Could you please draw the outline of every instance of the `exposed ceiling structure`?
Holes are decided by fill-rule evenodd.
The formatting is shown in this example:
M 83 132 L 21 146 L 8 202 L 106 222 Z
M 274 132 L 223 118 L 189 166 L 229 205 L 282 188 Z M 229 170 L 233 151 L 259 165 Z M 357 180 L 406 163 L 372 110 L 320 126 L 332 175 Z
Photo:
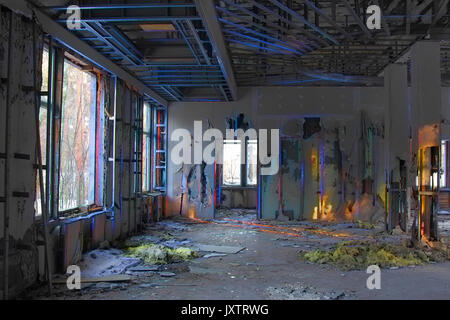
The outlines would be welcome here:
M 81 8 L 81 28 L 70 30 L 80 39 L 84 41 L 103 55 L 132 74 L 168 101 L 197 101 L 210 100 L 227 101 L 233 98 L 209 38 L 193 1 L 129 1 L 125 0 L 113 1 L 48 1 L 42 0 L 40 7 L 49 15 L 67 29 L 67 22 L 70 16 L 67 12 L 68 6 L 76 4 Z
M 235 86 L 251 86 L 312 85 L 316 86 L 357 85 L 382 85 L 383 81 L 380 75 L 387 64 L 398 61 L 407 62 L 407 52 L 411 45 L 418 40 L 428 38 L 442 41 L 442 77 L 444 85 L 450 85 L 450 0 L 398 0 L 392 1 L 312 0 L 238 0 L 196 1 L 166 0 L 162 1 L 134 0 L 48 1 L 40 0 L 40 6 L 49 15 L 67 28 L 67 6 L 77 4 L 81 9 L 81 29 L 71 32 L 133 75 L 167 101 L 228 101 L 236 98 Z M 367 30 L 366 23 L 368 16 L 365 9 L 371 4 L 378 4 L 382 11 L 382 28 L 378 30 Z
M 375 78 L 382 72 L 387 64 L 398 61 L 415 41 L 428 37 L 437 40 L 450 40 L 450 20 L 449 1 L 424 1 L 402 0 L 391 1 L 309 0 L 258 0 L 219 0 L 216 7 L 229 48 L 237 80 L 239 86 L 252 85 L 316 85 L 382 84 L 382 79 Z M 369 31 L 365 23 L 370 15 L 366 13 L 366 9 L 371 3 L 380 5 L 382 12 L 382 29 Z M 442 69 L 447 81 L 450 74 L 448 43 L 442 50 Z

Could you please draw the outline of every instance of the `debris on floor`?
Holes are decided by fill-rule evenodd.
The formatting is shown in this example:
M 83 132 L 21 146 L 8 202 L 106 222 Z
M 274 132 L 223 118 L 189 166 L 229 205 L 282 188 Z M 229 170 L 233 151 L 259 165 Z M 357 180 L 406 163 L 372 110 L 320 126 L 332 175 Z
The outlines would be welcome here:
M 228 254 L 218 253 L 212 253 L 208 254 L 202 257 L 205 258 L 218 257 L 222 257 L 227 255 Z
M 123 256 L 123 250 L 112 248 L 108 250 L 97 249 L 83 255 L 82 260 L 78 264 L 81 271 L 82 277 L 98 277 L 111 275 L 124 273 L 129 268 L 138 265 L 142 261 L 137 258 Z
M 136 258 L 142 259 L 146 263 L 151 265 L 162 264 L 167 264 L 176 262 L 180 262 L 192 259 L 197 257 L 198 255 L 196 251 L 186 247 L 179 247 L 175 249 L 170 248 L 162 245 L 152 244 L 145 244 L 135 247 L 129 247 L 126 251 L 125 255 Z
M 245 247 L 225 246 L 198 244 L 193 245 L 200 251 L 212 252 L 230 254 L 235 254 L 245 249 Z
M 327 300 L 367 298 L 374 293 L 358 289 L 365 288 L 366 274 L 361 278 L 361 271 L 344 272 L 335 269 L 351 270 L 364 269 L 367 265 L 376 264 L 383 268 L 394 269 L 397 276 L 409 277 L 411 272 L 423 275 L 430 267 L 441 271 L 444 278 L 446 274 L 448 262 L 442 264 L 436 262 L 445 260 L 444 253 L 428 248 L 407 248 L 409 238 L 402 234 L 380 232 L 380 224 L 372 225 L 366 222 L 292 221 L 288 222 L 256 220 L 256 213 L 246 216 L 239 212 L 234 212 L 207 223 L 181 217 L 146 225 L 143 234 L 133 236 L 122 242 L 103 243 L 102 248 L 85 253 L 79 264 L 83 279 L 94 279 L 99 282 L 81 282 L 81 290 L 68 290 L 65 284 L 68 275 L 60 275 L 55 283 L 54 298 L 65 299 L 164 299 L 168 296 L 184 299 L 188 297 L 194 299 L 206 297 L 213 299 L 268 299 Z M 39 292 L 34 292 L 32 296 L 47 299 L 47 290 L 43 285 Z M 434 283 L 441 291 L 448 287 L 440 277 Z M 403 289 L 399 287 L 396 297 L 404 297 Z M 123 281 L 110 276 L 124 276 Z M 401 268 L 405 265 L 417 268 Z M 319 267 L 311 263 L 322 263 Z
M 316 288 L 308 286 L 288 284 L 280 287 L 267 287 L 266 292 L 267 298 L 273 300 L 337 300 L 349 298 L 352 294 L 339 290 L 329 291 L 316 289 Z
M 441 262 L 446 260 L 445 254 L 436 250 L 409 248 L 403 245 L 385 244 L 387 243 L 377 244 L 368 242 L 354 241 L 346 241 L 339 244 L 336 249 L 326 250 L 322 250 L 318 249 L 313 251 L 305 252 L 300 252 L 300 258 L 310 262 L 322 264 L 332 264 L 343 270 L 350 270 L 367 268 L 370 265 L 377 265 L 382 268 L 393 267 L 400 267 L 420 265 L 431 262 Z
M 132 280 L 132 278 L 130 275 L 118 274 L 117 275 L 113 275 L 101 277 L 97 277 L 87 278 L 81 277 L 80 282 L 83 283 L 98 283 L 119 282 L 126 282 Z M 52 282 L 55 284 L 66 284 L 67 279 L 57 279 Z

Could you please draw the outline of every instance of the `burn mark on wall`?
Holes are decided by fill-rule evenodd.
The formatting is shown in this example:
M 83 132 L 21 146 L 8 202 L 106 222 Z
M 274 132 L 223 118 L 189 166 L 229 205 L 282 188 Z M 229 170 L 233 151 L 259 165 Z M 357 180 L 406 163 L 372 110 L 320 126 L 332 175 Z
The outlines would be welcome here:
M 194 184 L 196 177 L 196 165 L 193 165 L 189 170 L 189 172 L 187 176 L 187 181 L 186 185 L 187 189 L 188 199 L 189 201 L 193 200 L 193 192 L 192 185 Z M 194 199 L 196 198 L 195 196 Z
M 208 200 L 207 188 L 208 182 L 207 176 L 205 171 L 206 167 L 206 162 L 205 164 L 204 160 L 200 166 L 200 173 L 201 193 L 201 202 L 203 205 L 207 204 Z

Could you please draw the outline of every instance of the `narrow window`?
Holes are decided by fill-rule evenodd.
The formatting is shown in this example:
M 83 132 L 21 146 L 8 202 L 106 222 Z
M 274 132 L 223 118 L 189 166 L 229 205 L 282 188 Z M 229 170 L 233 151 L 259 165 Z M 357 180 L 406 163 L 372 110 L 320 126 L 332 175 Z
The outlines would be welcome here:
M 441 143 L 441 168 L 440 173 L 441 171 L 440 182 L 440 186 L 441 188 L 445 188 L 449 186 L 448 182 L 449 178 L 449 171 L 448 173 L 449 167 L 449 160 L 448 147 L 450 143 L 449 141 L 442 140 Z
M 95 75 L 83 71 L 77 66 L 66 59 L 64 63 L 63 90 L 61 127 L 59 198 L 59 211 L 63 211 L 74 208 L 86 206 L 95 202 L 95 154 L 96 144 L 95 140 L 96 134 L 96 87 L 97 83 Z
M 143 137 L 142 144 L 143 142 L 142 153 L 142 191 L 146 192 L 150 191 L 151 181 L 151 176 L 150 172 L 151 168 L 151 131 L 151 108 L 149 102 L 144 102 L 143 115 Z
M 257 184 L 257 140 L 247 140 L 247 145 L 246 152 L 247 150 L 246 165 L 246 184 L 249 186 L 253 186 Z
M 46 161 L 47 139 L 47 128 L 48 106 L 48 91 L 49 85 L 48 81 L 49 63 L 49 51 L 45 46 L 42 53 L 42 82 L 40 96 L 39 121 L 40 144 L 41 150 L 41 163 L 43 167 L 43 179 L 44 193 L 45 195 L 46 167 L 45 168 Z M 36 191 L 35 212 L 35 216 L 42 216 L 41 197 L 39 175 L 39 171 L 36 169 Z

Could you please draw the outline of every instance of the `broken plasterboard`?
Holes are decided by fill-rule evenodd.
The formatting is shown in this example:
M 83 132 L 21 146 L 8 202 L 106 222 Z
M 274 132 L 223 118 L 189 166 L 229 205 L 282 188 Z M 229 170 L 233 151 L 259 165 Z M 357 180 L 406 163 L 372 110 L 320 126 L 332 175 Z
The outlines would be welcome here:
M 245 247 L 227 246 L 209 245 L 199 244 L 195 244 L 197 245 L 193 245 L 200 251 L 215 252 L 219 253 L 234 254 L 239 252 L 245 249 Z
M 110 275 L 105 277 L 103 277 L 81 278 L 80 282 L 83 283 L 104 282 L 120 282 L 129 281 L 133 279 L 130 275 L 116 274 L 114 275 Z M 58 284 L 65 284 L 67 280 L 65 279 L 57 279 L 59 280 L 54 280 L 53 283 Z

